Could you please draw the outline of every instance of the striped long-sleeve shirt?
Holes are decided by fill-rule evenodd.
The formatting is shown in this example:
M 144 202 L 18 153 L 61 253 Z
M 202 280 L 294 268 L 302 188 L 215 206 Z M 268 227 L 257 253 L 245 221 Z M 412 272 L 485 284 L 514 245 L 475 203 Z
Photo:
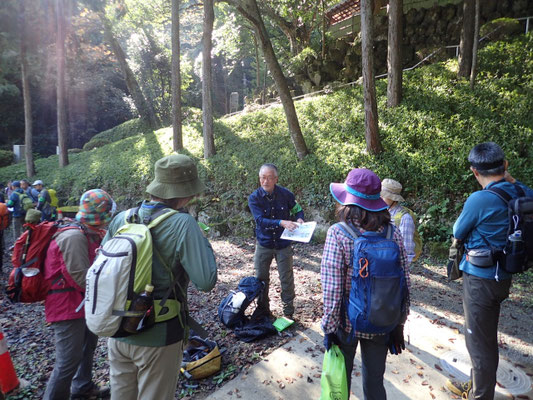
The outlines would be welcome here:
M 351 332 L 352 328 L 351 324 L 346 314 L 341 315 L 341 304 L 345 301 L 344 293 L 349 294 L 351 289 L 351 279 L 353 272 L 353 266 L 351 263 L 352 254 L 354 250 L 354 243 L 352 239 L 346 235 L 340 227 L 334 225 L 329 228 L 323 252 L 321 267 L 321 281 L 323 293 L 323 306 L 322 329 L 325 334 L 333 333 L 339 328 L 343 326 L 343 318 L 347 334 Z M 407 285 L 410 289 L 410 283 L 409 266 L 401 234 L 395 228 L 393 236 L 393 240 L 398 244 L 400 251 L 400 264 L 404 271 Z M 376 335 L 359 332 L 355 332 L 355 336 L 359 338 L 370 338 Z M 361 233 L 365 232 L 361 227 L 355 226 Z M 383 226 L 378 232 L 384 232 Z M 408 298 L 407 307 L 410 304 Z
M 411 215 L 406 211 L 401 215 L 401 219 L 398 227 L 403 239 L 404 246 L 407 254 L 408 262 L 410 265 L 415 255 L 415 249 L 414 234 L 416 229 L 415 224 Z M 389 212 L 391 216 L 391 220 L 396 222 L 395 218 L 397 214 L 402 212 L 404 208 L 398 204 L 393 207 L 389 208 Z

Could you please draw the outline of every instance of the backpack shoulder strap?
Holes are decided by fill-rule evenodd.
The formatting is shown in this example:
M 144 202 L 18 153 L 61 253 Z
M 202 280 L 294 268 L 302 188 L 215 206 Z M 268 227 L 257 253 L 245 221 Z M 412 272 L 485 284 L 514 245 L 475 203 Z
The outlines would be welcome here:
M 385 236 L 387 240 L 392 240 L 394 232 L 395 227 L 391 224 L 388 224 L 386 230 L 386 234 Z
M 343 221 L 342 221 L 337 224 L 341 229 L 345 233 L 353 240 L 356 240 L 360 235 L 360 234 L 353 230 L 353 228 L 347 223 Z
M 511 196 L 508 192 L 500 188 L 496 187 L 492 187 L 486 190 L 497 195 L 504 201 L 507 203 L 514 198 L 523 197 L 527 196 L 526 195 L 524 190 L 521 186 L 516 183 L 514 183 L 514 187 L 517 193 L 516 197 Z
M 147 225 L 150 229 L 156 226 L 161 222 L 171 216 L 177 213 L 179 213 L 179 211 L 171 209 L 172 208 L 165 208 L 163 209 L 158 211 L 152 214 L 148 220 L 148 224 Z M 142 222 L 146 224 L 145 220 Z
M 512 198 L 510 194 L 504 190 L 500 188 L 494 187 L 490 187 L 492 188 L 487 189 L 487 191 L 496 195 L 501 199 L 507 204 Z

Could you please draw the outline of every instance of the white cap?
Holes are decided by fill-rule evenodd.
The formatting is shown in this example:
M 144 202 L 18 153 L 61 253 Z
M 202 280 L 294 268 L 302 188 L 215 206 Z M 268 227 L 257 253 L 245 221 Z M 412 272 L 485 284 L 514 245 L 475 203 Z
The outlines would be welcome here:
M 43 181 L 41 180 L 37 180 L 33 182 L 32 186 L 41 185 L 43 185 Z

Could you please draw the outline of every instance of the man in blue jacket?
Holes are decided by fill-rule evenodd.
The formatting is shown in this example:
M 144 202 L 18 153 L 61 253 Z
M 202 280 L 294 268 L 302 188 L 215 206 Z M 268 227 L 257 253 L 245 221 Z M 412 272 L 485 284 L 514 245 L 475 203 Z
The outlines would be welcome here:
M 473 249 L 480 251 L 486 249 L 490 261 L 469 255 L 461 261 L 460 268 L 463 272 L 463 304 L 465 316 L 465 341 L 472 362 L 471 379 L 466 383 L 448 381 L 447 385 L 450 390 L 464 398 L 492 400 L 494 396 L 497 370 L 499 358 L 497 333 L 501 302 L 508 297 L 511 283 L 511 275 L 503 269 L 496 260 L 492 260 L 491 249 L 502 250 L 507 240 L 508 218 L 507 204 L 497 195 L 487 189 L 500 188 L 515 198 L 518 194 L 516 187 L 520 186 L 528 197 L 533 197 L 533 190 L 511 177 L 507 171 L 508 163 L 500 146 L 492 142 L 486 142 L 475 146 L 469 153 L 468 160 L 472 164 L 470 168 L 482 189 L 471 194 L 466 201 L 462 211 L 453 228 L 453 234 L 455 238 L 465 243 L 466 255 Z
M 283 304 L 283 314 L 291 319 L 294 313 L 294 298 L 293 253 L 290 241 L 280 238 L 284 229 L 294 230 L 298 227 L 298 223 L 304 223 L 304 214 L 302 208 L 295 200 L 294 194 L 287 189 L 277 185 L 278 179 L 278 170 L 274 164 L 263 164 L 259 171 L 259 179 L 261 187 L 256 190 L 249 196 L 248 203 L 256 224 L 256 248 L 254 256 L 254 264 L 256 277 L 265 283 L 265 287 L 258 299 L 256 315 L 271 315 L 270 310 L 268 293 L 270 280 L 269 275 L 272 259 L 276 258 L 281 285 L 281 297 Z

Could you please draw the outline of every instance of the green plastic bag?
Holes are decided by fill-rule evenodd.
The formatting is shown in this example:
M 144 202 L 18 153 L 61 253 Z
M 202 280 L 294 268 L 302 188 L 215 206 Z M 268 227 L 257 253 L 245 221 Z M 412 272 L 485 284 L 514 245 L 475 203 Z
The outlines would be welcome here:
M 320 400 L 348 400 L 348 389 L 345 364 L 344 357 L 341 351 L 337 345 L 333 344 L 324 356 L 321 379 L 321 395 Z

